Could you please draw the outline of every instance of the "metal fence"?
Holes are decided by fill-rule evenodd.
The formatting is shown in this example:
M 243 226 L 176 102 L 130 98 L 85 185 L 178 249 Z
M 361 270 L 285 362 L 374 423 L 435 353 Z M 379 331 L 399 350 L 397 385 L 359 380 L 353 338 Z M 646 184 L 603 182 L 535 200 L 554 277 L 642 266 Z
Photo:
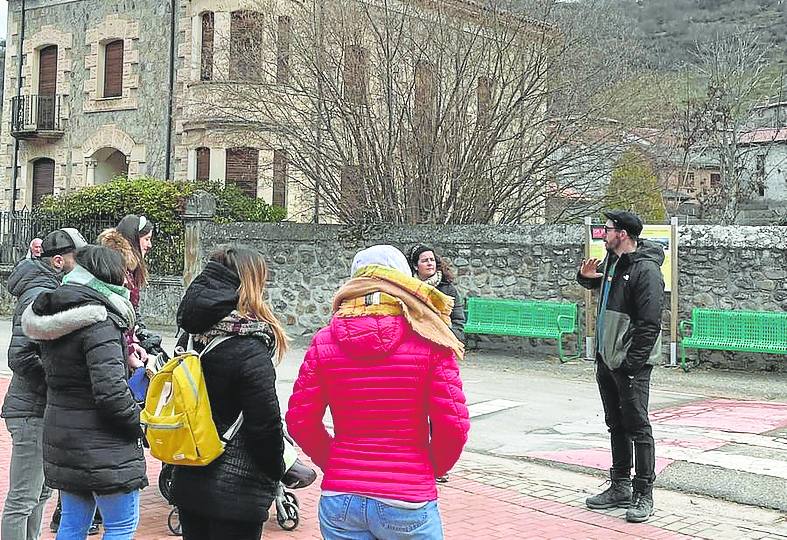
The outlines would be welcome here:
M 26 211 L 0 212 L 0 265 L 13 265 L 26 256 L 32 238 L 42 238 L 52 231 L 64 227 L 72 227 L 77 229 L 89 243 L 94 243 L 101 232 L 116 225 L 117 220 L 89 220 L 78 222 L 42 216 L 34 212 Z M 182 275 L 183 261 L 182 235 L 165 235 L 154 229 L 154 246 L 147 259 L 150 273 L 162 275 Z

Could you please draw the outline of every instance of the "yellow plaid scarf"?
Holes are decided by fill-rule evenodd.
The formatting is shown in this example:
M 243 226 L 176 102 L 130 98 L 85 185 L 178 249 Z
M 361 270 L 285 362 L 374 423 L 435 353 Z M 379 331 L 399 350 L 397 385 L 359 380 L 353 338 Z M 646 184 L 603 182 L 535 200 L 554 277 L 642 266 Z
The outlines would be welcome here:
M 450 330 L 450 314 L 453 307 L 453 299 L 417 278 L 407 276 L 393 269 L 378 265 L 368 265 L 363 267 L 347 282 L 339 290 L 333 300 L 333 310 L 336 316 L 341 317 L 403 315 L 414 331 L 429 341 L 452 349 L 460 360 L 464 356 L 464 346 Z

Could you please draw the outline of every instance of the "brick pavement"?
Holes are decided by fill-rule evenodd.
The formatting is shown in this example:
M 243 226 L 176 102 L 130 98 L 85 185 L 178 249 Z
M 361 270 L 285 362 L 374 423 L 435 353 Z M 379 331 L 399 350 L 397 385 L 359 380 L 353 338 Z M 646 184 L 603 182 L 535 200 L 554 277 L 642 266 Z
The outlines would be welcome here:
M 787 538 L 787 527 L 779 527 L 770 523 L 771 513 L 759 521 L 744 517 L 733 518 L 734 512 L 722 509 L 710 518 L 707 514 L 708 503 L 699 502 L 697 509 L 682 501 L 665 511 L 659 511 L 649 523 L 636 525 L 624 522 L 622 510 L 597 512 L 585 509 L 583 501 L 587 494 L 598 487 L 598 478 L 533 464 L 467 453 L 452 474 L 449 483 L 440 486 L 440 503 L 447 539 L 479 538 L 488 539 L 620 539 L 628 538 L 659 539 L 677 538 L 742 539 Z M 158 492 L 157 479 L 160 465 L 148 456 L 148 475 L 152 485 L 143 491 L 141 502 L 141 521 L 137 536 L 140 540 L 171 539 L 166 523 L 170 508 Z M 264 538 L 294 539 L 320 539 L 316 518 L 316 505 L 319 494 L 318 482 L 307 488 L 296 492 L 301 502 L 301 524 L 295 532 L 285 532 L 277 526 L 273 513 L 265 531 Z M 0 504 L 4 501 L 7 489 L 7 473 L 10 456 L 10 437 L 5 429 L 0 429 Z M 5 395 L 8 379 L 0 377 L 0 400 Z M 45 519 L 47 525 L 54 506 L 54 497 L 48 504 Z M 661 497 L 667 498 L 666 492 L 657 494 L 657 508 Z M 51 539 L 54 535 L 46 531 L 41 538 Z

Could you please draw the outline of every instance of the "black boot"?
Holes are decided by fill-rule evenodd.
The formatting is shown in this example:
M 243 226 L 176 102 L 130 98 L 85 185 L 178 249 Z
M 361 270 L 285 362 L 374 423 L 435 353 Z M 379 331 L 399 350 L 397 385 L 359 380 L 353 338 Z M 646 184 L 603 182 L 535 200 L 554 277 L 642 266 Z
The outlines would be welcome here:
M 630 478 L 621 475 L 610 469 L 610 487 L 601 493 L 586 499 L 586 505 L 592 509 L 603 509 L 617 507 L 628 507 L 631 501 L 632 495 L 632 484 Z
M 636 478 L 633 481 L 633 495 L 631 504 L 626 513 L 626 520 L 629 522 L 639 523 L 647 521 L 654 511 L 654 507 L 652 491 L 653 484 L 647 480 Z

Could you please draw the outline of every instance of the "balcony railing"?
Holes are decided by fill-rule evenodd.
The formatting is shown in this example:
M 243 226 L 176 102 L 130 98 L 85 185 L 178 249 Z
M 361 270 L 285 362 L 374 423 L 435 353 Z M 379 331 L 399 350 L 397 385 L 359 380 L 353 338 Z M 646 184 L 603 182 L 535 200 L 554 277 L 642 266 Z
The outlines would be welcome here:
M 64 135 L 64 121 L 62 107 L 63 95 L 52 95 L 32 95 L 16 96 L 12 98 L 11 123 L 11 135 L 17 138 L 58 138 Z

